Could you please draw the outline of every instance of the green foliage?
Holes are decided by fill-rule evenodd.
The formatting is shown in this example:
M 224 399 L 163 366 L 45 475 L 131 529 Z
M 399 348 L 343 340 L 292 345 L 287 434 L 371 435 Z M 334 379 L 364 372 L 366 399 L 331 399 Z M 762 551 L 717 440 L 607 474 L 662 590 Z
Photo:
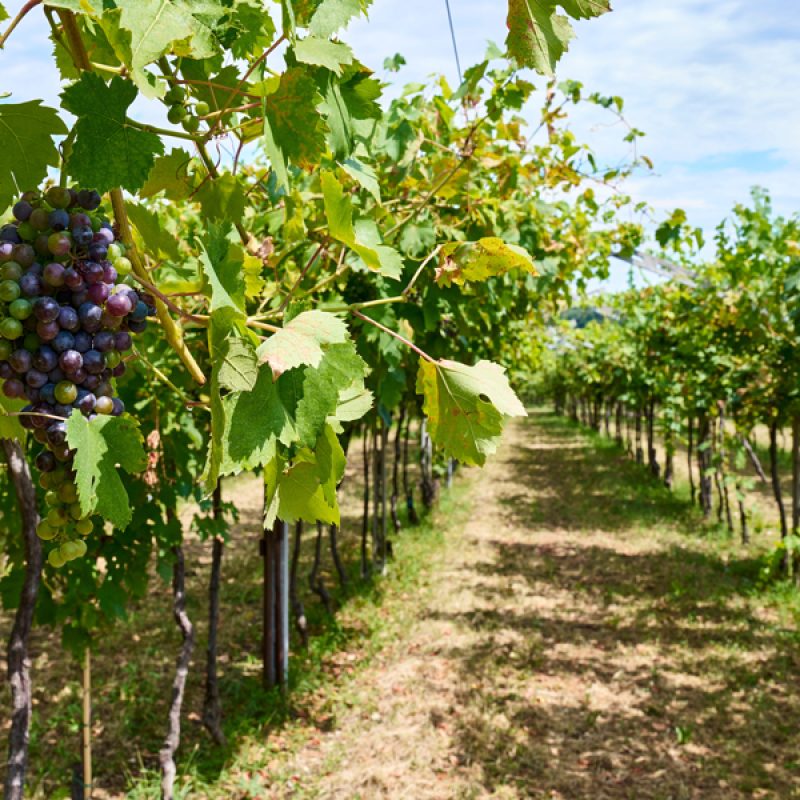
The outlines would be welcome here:
M 54 136 L 66 134 L 67 130 L 56 110 L 41 105 L 40 100 L 21 103 L 0 103 L 0 133 L 3 143 L 0 153 L 0 207 L 7 207 L 14 197 L 29 187 L 38 186 L 46 176 L 48 167 L 58 165 L 59 155 L 53 140 Z
M 119 186 L 133 192 L 143 186 L 153 165 L 156 155 L 163 153 L 163 144 L 157 135 L 133 126 L 126 119 L 127 110 L 137 96 L 136 87 L 129 81 L 117 76 L 107 85 L 97 74 L 86 72 L 62 93 L 63 107 L 78 117 L 75 127 L 75 141 L 69 156 L 68 167 L 71 175 L 81 184 L 95 187 L 102 192 Z
M 67 423 L 67 435 L 69 446 L 76 451 L 74 466 L 81 509 L 85 517 L 97 513 L 121 529 L 126 528 L 133 516 L 125 487 L 120 477 L 119 467 L 132 474 L 145 469 L 146 461 L 141 434 L 134 420 L 129 417 L 98 416 L 90 422 L 79 411 L 74 411 Z

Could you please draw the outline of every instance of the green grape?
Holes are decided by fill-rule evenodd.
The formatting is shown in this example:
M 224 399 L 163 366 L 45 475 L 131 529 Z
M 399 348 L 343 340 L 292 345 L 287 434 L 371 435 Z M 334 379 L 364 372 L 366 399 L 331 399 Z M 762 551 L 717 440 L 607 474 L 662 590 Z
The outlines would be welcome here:
M 38 483 L 41 488 L 45 490 L 48 490 L 54 487 L 53 480 L 53 473 L 42 473 L 39 477 Z
M 178 124 L 188 115 L 187 109 L 182 105 L 173 105 L 168 109 L 167 118 L 171 124 Z
M 122 277 L 129 275 L 132 270 L 132 265 L 129 259 L 125 256 L 118 258 L 112 262 L 119 276 Z
M 20 338 L 23 333 L 23 328 L 20 321 L 11 317 L 8 317 L 0 321 L 0 335 L 6 339 L 13 340 Z
M 21 276 L 23 271 L 21 265 L 14 261 L 8 261 L 0 266 L 0 280 L 9 280 L 18 281 Z
M 105 366 L 111 369 L 115 368 L 119 364 L 121 360 L 121 356 L 119 352 L 113 350 L 106 353 L 104 357 L 105 362 Z
M 165 102 L 171 105 L 182 103 L 186 97 L 186 92 L 181 85 L 173 85 L 165 94 L 164 98 Z
M 45 520 L 52 526 L 58 528 L 63 527 L 67 521 L 67 513 L 63 507 L 54 507 L 49 510 Z
M 78 498 L 77 488 L 74 483 L 69 482 L 65 482 L 58 488 L 58 495 L 60 500 L 65 503 L 71 504 L 76 502 Z
M 198 131 L 200 123 L 199 119 L 197 117 L 189 116 L 182 120 L 182 126 L 187 133 L 195 133 Z
M 119 242 L 114 241 L 108 248 L 108 252 L 107 256 L 109 260 L 113 262 L 117 259 L 124 255 L 124 246 Z
M 195 114 L 199 117 L 209 114 L 210 110 L 208 103 L 204 101 L 198 101 L 195 105 L 194 110 Z
M 36 235 L 36 231 L 32 224 L 28 221 L 19 223 L 17 230 L 21 238 L 26 241 L 30 241 L 34 239 Z
M 24 298 L 19 298 L 11 302 L 8 310 L 11 316 L 15 319 L 22 321 L 26 319 L 31 315 L 33 306 L 31 302 Z
M 75 526 L 77 532 L 82 536 L 86 536 L 90 534 L 93 530 L 94 526 L 92 520 L 89 518 L 84 518 L 76 521 Z
M 60 552 L 60 548 L 57 548 L 50 551 L 48 555 L 48 563 L 55 568 L 59 568 L 63 566 L 66 561 Z
M 13 345 L 9 341 L 4 339 L 0 339 L 0 360 L 7 360 L 13 351 Z
M 52 490 L 46 492 L 44 500 L 47 505 L 53 507 L 60 505 L 61 501 L 57 492 Z
M 71 194 L 67 188 L 58 186 L 53 186 L 46 191 L 45 198 L 50 205 L 54 208 L 61 209 L 65 209 L 70 205 L 71 199 Z
M 49 541 L 56 537 L 58 533 L 57 529 L 53 528 L 45 519 L 39 522 L 37 529 L 37 536 L 44 541 Z
M 73 520 L 78 521 L 84 517 L 80 504 L 77 501 L 69 506 L 69 513 Z
M 59 549 L 62 556 L 64 557 L 65 561 L 70 561 L 84 556 L 87 551 L 87 546 L 83 540 L 78 539 L 76 540 L 68 540 L 61 545 Z
M 0 284 L 0 300 L 9 303 L 19 298 L 21 292 L 18 282 L 11 280 L 3 280 Z
M 58 383 L 55 388 L 55 397 L 58 403 L 66 405 L 72 404 L 77 399 L 77 386 L 70 381 L 65 380 Z
M 97 398 L 95 408 L 96 413 L 104 415 L 108 415 L 112 413 L 113 409 L 113 401 L 111 397 L 103 396 Z

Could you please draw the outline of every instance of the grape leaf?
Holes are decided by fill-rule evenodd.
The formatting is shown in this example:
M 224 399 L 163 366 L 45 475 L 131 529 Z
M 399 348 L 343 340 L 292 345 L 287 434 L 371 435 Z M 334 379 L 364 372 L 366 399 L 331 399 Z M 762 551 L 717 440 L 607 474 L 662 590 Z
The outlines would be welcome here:
M 331 41 L 326 38 L 309 36 L 296 42 L 294 48 L 294 54 L 299 62 L 326 68 L 337 75 L 341 75 L 343 66 L 351 64 L 353 60 L 353 53 L 349 46 L 343 43 Z
M 381 200 L 380 194 L 380 190 L 377 176 L 373 168 L 355 158 L 349 158 L 341 163 L 342 168 L 367 191 L 373 196 L 376 201 L 380 204 Z
M 424 397 L 423 410 L 428 419 L 429 432 L 434 443 L 442 447 L 447 454 L 465 464 L 483 466 L 487 456 L 495 452 L 501 435 L 505 418 L 509 416 L 526 416 L 526 411 L 510 386 L 503 368 L 491 362 L 479 361 L 474 367 L 447 360 L 432 362 L 423 358 L 420 362 L 417 380 L 417 392 Z
M 372 392 L 364 387 L 363 380 L 357 380 L 339 392 L 339 397 L 335 411 L 327 417 L 327 422 L 340 434 L 343 429 L 342 422 L 353 421 L 360 419 L 372 408 L 374 400 Z
M 507 25 L 509 30 L 506 42 L 509 53 L 520 65 L 530 67 L 545 75 L 553 74 L 556 64 L 566 51 L 574 33 L 567 17 L 556 13 L 554 0 L 509 0 Z
M 87 516 L 97 513 L 120 529 L 124 529 L 131 520 L 132 514 L 127 493 L 119 474 L 119 467 L 130 473 L 142 471 L 148 462 L 142 445 L 142 436 L 134 420 L 127 416 L 119 417 L 99 415 L 89 422 L 79 411 L 75 410 L 67 421 L 67 440 L 70 448 L 75 450 L 74 467 L 81 511 Z
M 374 245 L 363 240 L 364 232 L 372 233 L 373 229 L 368 229 L 363 226 L 357 230 L 353 222 L 353 211 L 351 199 L 333 173 L 329 171 L 323 171 L 321 177 L 325 213 L 328 221 L 330 235 L 350 248 L 359 255 L 368 268 L 372 269 L 387 277 L 399 278 L 402 268 L 402 261 L 396 251 L 384 245 Z M 377 228 L 373 231 L 377 237 Z
M 127 206 L 128 214 L 133 225 L 141 236 L 143 249 L 153 254 L 158 258 L 165 257 L 177 261 L 180 257 L 177 239 L 162 228 L 157 214 L 141 205 L 130 202 Z
M 292 465 L 285 469 L 283 459 L 278 455 L 265 469 L 265 525 L 271 526 L 278 516 L 285 521 L 304 520 L 312 524 L 317 521 L 330 524 L 340 524 L 339 506 L 336 497 L 336 488 L 344 473 L 345 457 L 336 435 L 327 425 L 318 438 L 313 452 L 309 449 L 301 450 Z
M 11 416 L 8 412 L 17 413 L 28 404 L 25 399 L 11 399 L 0 393 L 0 438 L 7 439 L 15 439 L 24 443 L 27 437 L 27 433 L 26 429 L 22 427 L 19 416 Z
M 184 149 L 175 149 L 169 153 L 156 159 L 144 185 L 139 192 L 140 197 L 149 198 L 163 191 L 166 198 L 173 201 L 186 199 L 190 196 L 192 189 L 191 180 L 187 170 L 191 160 L 190 156 Z
M 359 0 L 322 0 L 314 12 L 308 26 L 311 33 L 317 36 L 327 37 L 346 26 L 352 18 L 361 12 L 361 5 Z
M 264 121 L 264 147 L 277 176 L 280 187 L 288 185 L 287 161 L 302 166 L 313 164 L 325 150 L 325 123 L 317 108 L 321 100 L 315 81 L 301 68 L 293 67 L 286 70 L 281 76 L 277 90 L 268 96 Z
M 114 37 L 109 30 L 105 31 L 116 46 L 118 56 L 129 66 L 132 79 L 146 96 L 155 96 L 158 92 L 150 75 L 146 72 L 145 67 L 168 52 L 198 60 L 213 56 L 216 51 L 215 40 L 211 29 L 192 12 L 198 9 L 207 15 L 213 12 L 222 17 L 226 10 L 222 5 L 206 0 L 202 3 L 196 3 L 189 0 L 116 0 L 115 5 L 119 12 L 118 25 L 126 33 L 127 37 Z M 114 19 L 115 14 L 104 14 L 104 20 Z
M 485 237 L 475 242 L 451 242 L 444 245 L 440 252 L 440 264 L 436 271 L 436 282 L 440 285 L 449 286 L 452 282 L 460 286 L 469 281 L 484 281 L 489 278 L 502 275 L 512 269 L 519 268 L 533 275 L 538 274 L 530 255 L 521 247 L 506 243 L 495 237 Z
M 41 105 L 41 101 L 36 100 L 23 103 L 0 103 L 0 140 L 2 144 L 0 151 L 0 208 L 5 208 L 20 192 L 36 188 L 46 177 L 48 167 L 59 164 L 59 155 L 52 137 L 67 134 L 67 127 L 59 118 L 56 110 Z
M 358 354 L 352 340 L 341 344 L 329 345 L 318 368 L 308 367 L 303 370 L 302 395 L 297 403 L 295 414 L 297 429 L 301 443 L 311 447 L 320 434 L 328 417 L 335 414 L 339 403 L 340 394 L 346 389 L 350 388 L 355 380 L 363 379 L 368 370 L 366 363 Z
M 255 348 L 249 340 L 237 335 L 232 334 L 227 337 L 222 362 L 219 367 L 218 380 L 221 387 L 233 392 L 242 391 L 249 391 L 254 388 L 258 375 L 258 365 Z
M 323 358 L 323 345 L 341 343 L 348 340 L 347 328 L 344 322 L 333 314 L 317 310 L 300 313 L 283 328 L 260 345 L 258 349 L 259 363 L 268 363 L 272 370 L 275 379 L 290 369 L 304 365 L 317 367 Z
M 69 173 L 79 184 L 91 186 L 102 192 L 119 186 L 134 192 L 144 184 L 153 166 L 156 155 L 163 153 L 163 144 L 157 135 L 134 127 L 126 121 L 126 111 L 136 97 L 136 87 L 127 80 L 116 75 L 108 86 L 96 73 L 84 72 L 79 80 L 67 87 L 61 95 L 64 108 L 78 117 L 75 128 L 76 138 L 68 161 Z
M 590 19 L 611 11 L 610 0 L 558 0 L 558 2 L 570 16 L 576 19 Z
M 211 311 L 226 308 L 234 309 L 243 317 L 245 305 L 245 283 L 242 269 L 243 253 L 241 247 L 230 240 L 231 225 L 227 223 L 220 225 L 209 225 L 207 235 L 200 244 L 201 250 L 200 265 L 211 290 Z
M 224 433 L 220 441 L 220 475 L 235 474 L 243 470 L 251 470 L 263 466 L 275 457 L 278 442 L 287 446 L 298 439 L 292 415 L 280 395 L 269 368 L 263 366 L 259 371 L 253 390 L 234 393 L 225 397 L 223 401 L 225 420 Z
M 247 202 L 243 187 L 234 175 L 226 172 L 216 179 L 207 181 L 196 193 L 196 198 L 200 202 L 203 214 L 210 219 L 238 221 L 243 217 Z
M 0 21 L 6 20 L 9 16 L 7 11 L 2 3 L 0 3 Z

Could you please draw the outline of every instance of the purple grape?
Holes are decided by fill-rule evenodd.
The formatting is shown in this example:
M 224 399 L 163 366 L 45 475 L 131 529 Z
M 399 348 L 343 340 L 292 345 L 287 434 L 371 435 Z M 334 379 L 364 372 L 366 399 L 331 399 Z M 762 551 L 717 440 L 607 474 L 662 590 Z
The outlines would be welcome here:
M 65 376 L 63 372 L 59 366 L 49 373 L 49 380 L 55 384 L 65 380 Z
M 13 207 L 12 212 L 15 218 L 19 221 L 27 221 L 32 213 L 33 209 L 32 205 L 25 200 L 19 200 Z
M 89 391 L 96 393 L 98 388 L 102 385 L 102 380 L 100 375 L 96 374 L 89 374 L 82 382 L 82 386 Z
M 147 320 L 136 321 L 138 320 L 130 320 L 128 324 L 129 331 L 135 334 L 141 334 L 146 330 L 147 326 Z
M 109 331 L 100 331 L 94 336 L 93 343 L 94 349 L 102 353 L 104 353 L 115 349 L 115 335 Z
M 116 378 L 121 377 L 126 371 L 126 366 L 125 362 L 121 362 L 115 366 L 112 371 L 112 376 Z
M 121 328 L 124 321 L 124 317 L 114 316 L 106 310 L 104 310 L 103 316 L 101 321 L 102 325 L 105 329 L 113 330 L 115 331 Z
M 87 227 L 91 229 L 91 221 L 89 216 L 83 212 L 73 212 L 70 217 L 70 225 L 74 228 L 78 228 Z
M 47 438 L 49 443 L 55 446 L 63 445 L 66 441 L 67 428 L 65 422 L 53 422 L 46 430 Z
M 109 298 L 110 290 L 106 283 L 96 283 L 90 286 L 88 290 L 88 299 L 96 304 L 101 305 Z
M 23 374 L 32 368 L 32 357 L 31 353 L 23 349 L 18 349 L 9 356 L 8 362 L 16 374 Z
M 131 349 L 133 343 L 131 335 L 128 332 L 122 331 L 116 333 L 114 336 L 114 349 L 120 352 L 125 352 Z
M 86 392 L 83 396 L 79 396 L 78 400 L 76 401 L 75 405 L 83 414 L 87 415 L 94 411 L 96 403 L 96 398 L 94 394 L 90 392 Z
M 50 451 L 44 450 L 37 455 L 35 462 L 36 468 L 41 472 L 52 472 L 56 467 L 56 458 Z
M 96 261 L 88 261 L 83 263 L 81 271 L 86 282 L 89 285 L 95 284 L 102 281 L 104 277 L 104 268 Z
M 97 397 L 105 396 L 112 397 L 114 392 L 112 385 L 107 380 L 103 380 L 95 390 L 93 390 Z
M 36 259 L 36 254 L 34 249 L 30 244 L 25 243 L 17 245 L 14 249 L 14 260 L 22 267 L 27 269 L 33 265 Z
M 73 307 L 65 306 L 61 308 L 59 313 L 58 322 L 61 328 L 65 331 L 73 332 L 78 330 L 80 326 L 80 321 L 78 313 Z
M 76 384 L 82 384 L 82 383 L 88 375 L 87 371 L 82 367 L 77 370 L 65 373 L 65 378 L 70 381 Z
M 84 330 L 89 333 L 93 333 L 100 329 L 103 310 L 97 305 L 88 301 L 81 304 L 78 310 L 79 317 Z
M 61 330 L 52 342 L 51 347 L 56 353 L 60 354 L 68 350 L 74 349 L 74 336 L 68 330 Z
M 21 243 L 22 239 L 19 235 L 16 225 L 10 224 L 5 224 L 0 229 L 0 241 L 11 242 L 9 243 L 16 244 Z
M 148 306 L 140 300 L 132 310 L 129 317 L 130 321 L 139 322 L 146 320 L 148 313 Z
M 46 431 L 38 428 L 33 431 L 33 437 L 39 444 L 46 445 L 48 444 L 47 439 Z
M 59 360 L 58 356 L 54 349 L 46 345 L 39 348 L 34 355 L 32 362 L 34 368 L 43 372 L 47 373 L 56 368 Z
M 58 334 L 61 331 L 57 321 L 54 320 L 49 322 L 39 322 L 36 327 L 36 333 L 43 342 L 51 342 Z
M 80 289 L 74 291 L 71 302 L 71 306 L 75 309 L 78 309 L 84 303 L 88 302 L 88 288 L 85 283 Z
M 74 349 L 68 349 L 61 353 L 58 359 L 59 366 L 66 374 L 73 373 L 80 369 L 83 365 L 84 359 L 81 353 Z
M 54 404 L 54 415 L 64 418 L 68 418 L 71 414 L 72 410 L 72 406 L 60 404 Z
M 72 208 L 78 204 L 78 191 L 71 187 L 68 191 L 69 191 L 70 198 L 68 208 Z
M 38 403 L 41 399 L 40 392 L 38 388 L 27 385 L 25 385 L 24 394 L 28 401 L 34 403 Z
M 2 386 L 2 390 L 5 396 L 9 398 L 18 398 L 22 397 L 25 391 L 25 386 L 22 381 L 16 378 L 11 378 L 5 380 Z
M 31 418 L 33 421 L 33 428 L 46 428 L 51 422 L 45 417 L 40 415 L 45 414 L 50 414 L 52 411 L 52 407 L 48 404 L 36 402 L 33 406 L 32 410 L 35 414 Z
M 74 267 L 67 267 L 64 271 L 64 283 L 70 290 L 78 290 L 84 287 L 85 283 L 81 274 Z
M 98 374 L 102 372 L 105 366 L 105 362 L 103 354 L 93 348 L 83 355 L 83 365 L 87 372 L 91 374 Z
M 0 242 L 0 263 L 4 263 L 7 261 L 12 260 L 13 256 L 13 245 L 8 242 Z
M 125 405 L 121 399 L 115 397 L 113 400 L 113 407 L 112 416 L 120 416 L 124 413 L 125 409 Z
M 43 279 L 45 283 L 52 287 L 57 288 L 63 286 L 65 283 L 65 270 L 64 266 L 58 263 L 52 262 L 43 267 Z
M 32 430 L 34 426 L 33 425 L 32 417 L 28 415 L 33 409 L 33 405 L 27 405 L 20 410 L 22 415 L 18 418 L 22 427 L 28 430 Z
M 41 278 L 43 271 L 43 266 L 39 262 L 35 262 L 27 268 L 27 272 L 34 274 Z
M 44 296 L 39 298 L 34 302 L 33 307 L 34 314 L 37 320 L 41 322 L 51 322 L 58 318 L 60 311 L 60 305 L 51 297 Z
M 108 223 L 103 223 L 100 229 L 94 234 L 94 243 L 102 244 L 107 247 L 114 242 L 115 238 L 113 232 Z
M 48 374 L 37 369 L 31 369 L 26 373 L 25 380 L 27 385 L 32 388 L 41 389 L 48 381 Z
M 107 257 L 108 249 L 106 245 L 101 243 L 95 243 L 90 246 L 88 251 L 90 258 L 91 258 L 97 261 L 102 261 Z
M 51 404 L 55 404 L 56 401 L 55 396 L 55 383 L 52 383 L 48 375 L 48 381 L 39 391 L 40 399 L 44 402 Z
M 37 254 L 41 256 L 46 257 L 50 255 L 48 243 L 48 234 L 39 234 L 34 241 L 34 248 Z
M 118 278 L 118 273 L 116 269 L 108 262 L 104 262 L 103 266 L 104 268 L 104 282 L 108 284 L 113 285 L 117 282 Z
M 88 211 L 93 211 L 101 204 L 101 197 L 97 191 L 83 189 L 78 192 L 78 203 L 80 206 Z
M 80 247 L 87 247 L 92 243 L 94 236 L 92 229 L 88 221 L 87 224 L 78 226 L 72 228 L 72 238 L 76 245 Z
M 42 291 L 42 282 L 39 276 L 34 273 L 29 271 L 20 277 L 19 284 L 22 295 L 29 298 L 38 297 Z
M 125 317 L 132 309 L 131 301 L 127 295 L 120 292 L 111 296 L 106 303 L 106 310 L 112 315 L 118 317 Z
M 49 213 L 48 223 L 49 221 L 49 227 L 56 231 L 63 231 L 69 226 L 70 218 L 68 212 L 62 209 L 57 209 Z
M 14 377 L 15 373 L 8 361 L 2 361 L 0 364 L 0 379 L 6 380 L 10 379 Z
M 84 353 L 92 348 L 92 337 L 84 331 L 77 331 L 74 336 L 74 349 L 80 353 Z

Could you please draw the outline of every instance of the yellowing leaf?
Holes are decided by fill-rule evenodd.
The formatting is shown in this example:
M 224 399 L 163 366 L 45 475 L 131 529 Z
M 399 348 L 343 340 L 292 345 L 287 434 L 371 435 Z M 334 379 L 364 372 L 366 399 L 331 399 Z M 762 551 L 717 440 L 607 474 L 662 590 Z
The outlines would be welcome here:
M 483 281 L 489 278 L 502 275 L 512 269 L 521 269 L 533 275 L 538 274 L 533 261 L 527 251 L 515 245 L 507 244 L 497 237 L 486 237 L 474 242 L 452 242 L 443 246 L 440 252 L 440 265 L 436 271 L 436 282 L 447 287 L 452 283 L 459 285 L 472 281 Z
M 439 446 L 450 456 L 468 465 L 484 465 L 487 456 L 496 451 L 506 417 L 526 415 L 526 411 L 510 386 L 503 368 L 491 362 L 479 361 L 474 367 L 447 360 L 436 362 L 421 359 L 417 380 L 417 392 L 424 396 L 423 410 L 428 419 L 428 429 L 434 443 Z

